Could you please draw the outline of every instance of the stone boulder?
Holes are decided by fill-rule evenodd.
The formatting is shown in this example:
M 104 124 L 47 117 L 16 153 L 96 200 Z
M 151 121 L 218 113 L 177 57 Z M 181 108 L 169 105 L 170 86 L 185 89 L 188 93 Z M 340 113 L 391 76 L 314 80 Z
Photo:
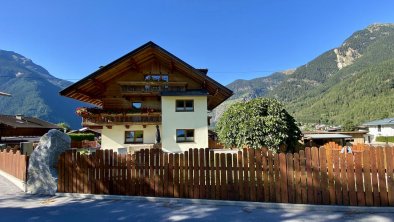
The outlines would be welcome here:
M 53 129 L 40 138 L 40 142 L 30 156 L 29 160 L 28 173 L 27 189 L 29 193 L 38 194 L 54 195 L 57 190 L 57 172 L 56 168 L 59 156 L 62 153 L 70 148 L 71 139 L 68 135 L 58 130 Z

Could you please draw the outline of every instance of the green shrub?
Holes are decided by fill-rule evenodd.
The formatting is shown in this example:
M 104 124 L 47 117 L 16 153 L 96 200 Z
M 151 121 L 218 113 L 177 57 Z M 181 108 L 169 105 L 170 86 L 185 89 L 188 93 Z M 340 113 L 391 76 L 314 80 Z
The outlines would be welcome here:
M 70 134 L 67 134 L 70 136 L 71 140 L 77 141 L 81 141 L 85 140 L 94 141 L 95 135 L 91 133 L 74 133 Z
M 378 136 L 376 139 L 377 142 L 389 142 L 394 143 L 394 136 Z

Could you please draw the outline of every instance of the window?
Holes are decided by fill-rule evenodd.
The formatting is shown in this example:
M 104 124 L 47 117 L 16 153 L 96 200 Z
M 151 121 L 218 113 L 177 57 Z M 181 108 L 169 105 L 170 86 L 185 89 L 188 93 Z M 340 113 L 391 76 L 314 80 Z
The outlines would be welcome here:
M 194 110 L 194 101 L 192 100 L 176 100 L 176 112 L 193 112 Z
M 192 129 L 177 129 L 176 132 L 176 142 L 194 142 L 194 130 Z
M 378 132 L 381 132 L 381 125 L 378 125 Z
M 143 143 L 143 131 L 125 131 L 125 144 L 142 143 Z
M 132 109 L 140 110 L 142 106 L 142 103 L 140 102 L 132 102 Z

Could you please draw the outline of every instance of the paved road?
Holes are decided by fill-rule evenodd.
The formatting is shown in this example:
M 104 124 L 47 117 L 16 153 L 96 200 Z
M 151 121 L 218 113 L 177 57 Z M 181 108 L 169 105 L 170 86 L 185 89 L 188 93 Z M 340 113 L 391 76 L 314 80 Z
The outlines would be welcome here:
M 312 211 L 307 209 L 293 209 L 289 208 L 281 209 L 277 209 L 266 207 L 206 205 L 198 204 L 185 204 L 173 199 L 169 199 L 164 201 L 152 202 L 145 200 L 131 200 L 133 201 L 77 199 L 68 197 L 45 197 L 26 195 L 15 189 L 15 187 L 0 176 L 0 220 L 5 222 L 12 221 L 90 221 L 98 222 L 101 221 L 311 221 L 315 222 L 324 221 L 377 221 L 381 222 L 394 221 L 394 213 L 370 213 L 353 211 L 339 212 L 328 211 L 323 206 L 321 209 Z
M 6 195 L 10 195 L 21 194 L 23 193 L 19 188 L 12 183 L 7 180 L 7 179 L 0 175 L 0 196 Z

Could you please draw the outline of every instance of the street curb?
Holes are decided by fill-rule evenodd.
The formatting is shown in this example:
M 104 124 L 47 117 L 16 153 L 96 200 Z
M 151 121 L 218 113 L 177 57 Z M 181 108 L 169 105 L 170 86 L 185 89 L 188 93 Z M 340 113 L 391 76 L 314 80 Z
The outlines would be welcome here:
M 12 183 L 22 191 L 25 192 L 27 192 L 27 187 L 25 182 L 5 172 L 1 170 L 0 171 L 0 175 L 4 177 L 10 182 Z
M 55 195 L 59 197 L 67 197 L 87 199 L 102 200 L 112 200 L 135 201 L 162 202 L 169 202 L 172 204 L 190 204 L 211 205 L 234 206 L 254 208 L 275 209 L 295 210 L 314 211 L 348 212 L 373 213 L 394 213 L 394 207 L 372 207 L 350 206 L 319 205 L 301 204 L 270 203 L 264 202 L 231 201 L 221 200 L 195 199 L 176 198 L 156 197 L 133 196 L 111 195 L 80 194 L 76 193 L 56 193 Z

